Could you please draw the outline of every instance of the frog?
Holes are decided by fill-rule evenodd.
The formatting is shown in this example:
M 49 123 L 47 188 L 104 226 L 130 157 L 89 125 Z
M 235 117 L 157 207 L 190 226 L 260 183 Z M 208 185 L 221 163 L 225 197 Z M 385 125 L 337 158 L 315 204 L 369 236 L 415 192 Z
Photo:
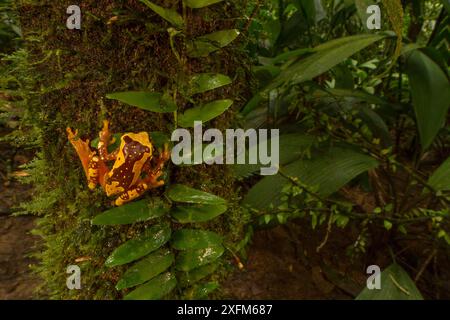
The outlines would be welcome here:
M 165 164 L 170 158 L 170 154 L 168 148 L 168 144 L 164 144 L 163 150 L 159 151 L 158 156 L 154 156 L 155 148 L 147 132 L 131 133 L 126 133 L 120 136 L 120 145 L 116 150 L 109 152 L 108 147 L 115 142 L 110 130 L 109 130 L 109 120 L 104 120 L 102 129 L 99 134 L 99 141 L 96 149 L 91 148 L 90 139 L 83 140 L 78 135 L 78 130 L 67 127 L 66 130 L 68 139 L 75 150 L 82 164 L 88 183 L 88 188 L 93 191 L 99 184 L 108 197 L 116 196 L 117 198 L 113 202 L 115 206 L 121 206 L 142 196 L 146 191 L 163 186 L 166 182 L 161 178 Z

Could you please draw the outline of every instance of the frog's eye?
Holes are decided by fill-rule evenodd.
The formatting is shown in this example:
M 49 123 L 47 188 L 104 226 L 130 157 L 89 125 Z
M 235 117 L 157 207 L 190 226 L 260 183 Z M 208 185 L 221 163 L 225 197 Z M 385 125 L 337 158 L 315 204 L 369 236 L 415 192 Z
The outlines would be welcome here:
M 151 152 L 150 151 L 150 150 L 147 146 L 145 149 L 146 154 L 147 153 Z

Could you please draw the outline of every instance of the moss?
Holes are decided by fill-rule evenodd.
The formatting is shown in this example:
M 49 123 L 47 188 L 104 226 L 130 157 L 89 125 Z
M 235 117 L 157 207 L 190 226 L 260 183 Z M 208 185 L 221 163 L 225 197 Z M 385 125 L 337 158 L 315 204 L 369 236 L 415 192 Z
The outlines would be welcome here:
M 105 94 L 116 91 L 145 89 L 160 90 L 179 70 L 169 45 L 166 30 L 168 25 L 138 1 L 85 1 L 80 5 L 82 12 L 82 30 L 69 30 L 65 28 L 66 8 L 72 3 L 68 1 L 17 1 L 20 18 L 23 29 L 29 61 L 33 66 L 29 74 L 36 80 L 32 90 L 37 93 L 29 105 L 33 127 L 38 129 L 40 155 L 29 167 L 36 188 L 34 200 L 23 206 L 25 210 L 41 216 L 37 232 L 43 236 L 46 248 L 38 254 L 41 264 L 35 268 L 45 281 L 41 294 L 64 299 L 113 299 L 121 297 L 114 287 L 122 269 L 105 270 L 103 263 L 112 250 L 143 226 L 132 226 L 116 228 L 91 226 L 90 219 L 110 206 L 110 202 L 100 190 L 88 192 L 81 166 L 65 135 L 65 128 L 69 126 L 78 128 L 84 137 L 97 137 L 102 119 L 110 119 L 113 132 L 162 131 L 169 133 L 172 128 L 171 115 L 150 113 L 105 99 Z M 187 184 L 223 196 L 229 200 L 233 209 L 209 226 L 228 236 L 229 242 L 238 240 L 244 221 L 239 219 L 238 194 L 235 181 L 226 166 L 198 166 L 171 169 L 170 181 Z M 198 102 L 224 97 L 235 99 L 235 111 L 242 105 L 246 89 L 245 60 L 238 43 L 205 59 L 193 59 L 188 65 L 190 72 L 222 72 L 236 79 L 233 85 L 201 96 Z M 236 4 L 226 3 L 196 11 L 188 11 L 189 27 L 188 34 L 193 36 L 235 26 L 241 12 Z M 66 266 L 75 263 L 81 266 L 83 290 L 66 290 Z M 221 129 L 231 126 L 234 121 L 234 111 L 232 110 L 210 124 Z M 176 6 L 179 1 L 154 1 L 165 6 Z M 118 16 L 117 20 L 111 23 L 110 18 Z M 161 194 L 160 189 L 152 195 Z

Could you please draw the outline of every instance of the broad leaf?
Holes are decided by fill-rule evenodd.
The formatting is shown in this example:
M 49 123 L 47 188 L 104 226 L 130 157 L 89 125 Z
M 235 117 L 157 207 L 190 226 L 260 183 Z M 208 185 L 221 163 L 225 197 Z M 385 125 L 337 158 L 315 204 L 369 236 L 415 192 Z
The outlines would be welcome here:
M 145 200 L 130 203 L 119 207 L 115 207 L 100 214 L 93 219 L 92 223 L 95 225 L 115 225 L 128 224 L 145 221 L 159 217 L 167 213 L 169 209 L 163 202 L 156 198 L 151 201 Z
M 374 168 L 378 165 L 377 161 L 371 157 L 350 149 L 335 147 L 323 153 L 315 155 L 310 159 L 301 159 L 290 164 L 282 169 L 285 175 L 298 178 L 302 183 L 312 187 L 318 188 L 317 191 L 321 196 L 328 196 L 337 191 L 354 178 L 362 173 Z M 288 183 L 287 179 L 279 175 L 266 177 L 252 187 L 245 197 L 243 203 L 256 208 L 267 209 L 271 203 L 275 205 L 279 203 L 281 189 Z
M 358 296 L 355 300 L 423 300 L 423 298 L 412 280 L 403 268 L 396 264 L 393 264 L 381 273 L 381 290 L 370 290 L 366 287 Z
M 240 33 L 237 29 L 229 29 L 215 32 L 198 38 L 192 41 L 187 43 L 188 55 L 193 58 L 198 57 L 206 57 L 211 53 L 220 49 L 226 46 L 236 39 Z
M 171 211 L 172 217 L 176 219 L 180 223 L 184 223 L 205 222 L 213 219 L 224 213 L 227 209 L 227 206 L 222 204 L 217 205 L 213 205 L 197 204 L 198 205 L 182 206 L 178 206 Z
M 220 257 L 224 252 L 224 246 L 215 246 L 213 247 L 205 248 L 205 249 L 181 251 L 177 257 L 176 261 L 176 265 L 177 270 L 188 272 L 189 271 L 210 263 L 214 261 Z
M 176 11 L 171 9 L 167 9 L 157 5 L 147 0 L 139 0 L 146 5 L 156 13 L 176 27 L 182 27 L 184 23 L 184 21 L 181 15 Z
M 213 246 L 220 246 L 222 242 L 222 237 L 218 234 L 214 232 L 210 231 L 202 230 L 186 229 L 182 229 L 177 231 L 173 234 L 172 241 L 172 247 L 178 250 L 187 250 L 200 249 L 207 248 Z
M 211 263 L 192 270 L 188 272 L 186 272 L 180 273 L 179 278 L 180 286 L 185 287 L 189 286 L 212 274 L 217 269 L 218 265 L 217 263 Z
M 190 289 L 186 291 L 185 298 L 189 300 L 193 300 L 204 299 L 208 298 L 208 295 L 219 288 L 219 283 L 215 281 L 214 281 L 206 283 L 197 285 Z
M 136 289 L 124 297 L 125 300 L 157 300 L 162 298 L 173 290 L 176 286 L 177 282 L 175 277 L 172 273 L 168 272 L 154 278 L 146 283 L 140 286 Z
M 161 113 L 165 113 L 172 112 L 176 111 L 176 105 L 167 101 L 163 97 L 161 93 L 150 92 L 136 91 L 130 91 L 126 92 L 120 92 L 108 94 L 105 96 L 109 99 L 117 100 L 124 103 L 149 111 Z
M 421 141 L 422 149 L 427 149 L 432 143 L 437 134 L 444 124 L 450 104 L 450 82 L 440 67 L 431 59 L 419 50 L 414 50 L 408 56 L 406 65 L 406 69 L 409 79 L 413 103 Z
M 206 104 L 202 106 L 189 109 L 179 116 L 178 122 L 180 126 L 185 127 L 194 127 L 194 121 L 201 121 L 204 123 L 209 121 L 217 117 L 223 113 L 233 104 L 233 100 L 224 99 L 226 100 L 217 100 Z
M 196 9 L 201 8 L 224 1 L 222 0 L 184 0 L 185 3 L 188 7 Z
M 163 249 L 151 254 L 135 264 L 128 269 L 116 285 L 116 289 L 119 290 L 136 286 L 145 282 L 149 280 L 168 269 L 172 265 L 174 261 L 174 255 L 167 249 Z
M 450 190 L 450 157 L 433 173 L 428 182 L 428 184 L 436 190 L 439 191 L 446 191 Z
M 199 204 L 225 204 L 226 202 L 224 199 L 215 195 L 189 187 L 185 185 L 175 184 L 170 187 L 166 192 L 166 194 L 172 201 L 184 203 Z
M 208 73 L 204 73 L 202 74 L 198 74 L 193 76 L 190 81 L 191 90 L 191 94 L 196 94 L 201 93 L 221 87 L 232 83 L 232 80 L 227 76 L 222 74 Z
M 146 229 L 138 238 L 127 241 L 116 249 L 108 258 L 105 263 L 106 266 L 111 267 L 125 264 L 134 261 L 158 249 L 168 241 L 171 235 L 171 229 L 166 225 L 157 225 Z
M 369 34 L 365 35 L 361 35 L 351 36 L 333 40 L 315 47 L 315 53 L 291 65 L 282 72 L 265 90 L 266 93 L 280 86 L 284 83 L 296 84 L 310 80 L 326 72 L 359 51 L 376 42 L 386 37 L 388 35 Z

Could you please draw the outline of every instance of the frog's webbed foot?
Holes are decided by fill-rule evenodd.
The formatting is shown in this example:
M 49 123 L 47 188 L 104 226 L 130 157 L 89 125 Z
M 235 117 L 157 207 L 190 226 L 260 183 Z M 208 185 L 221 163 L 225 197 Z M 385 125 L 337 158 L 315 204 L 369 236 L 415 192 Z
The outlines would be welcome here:
M 150 184 L 151 188 L 155 188 L 164 185 L 164 181 L 163 180 L 159 181 L 158 179 L 162 176 L 164 164 L 170 159 L 170 153 L 169 149 L 168 144 L 165 144 L 164 147 L 156 161 L 155 165 L 152 169 L 147 162 L 145 169 L 144 169 L 148 175 L 144 180 L 145 182 Z
M 103 161 L 112 161 L 116 159 L 117 155 L 117 151 L 113 153 L 110 154 L 108 151 L 108 147 L 112 142 L 111 137 L 111 133 L 109 130 L 109 121 L 104 119 L 103 123 L 103 127 L 99 134 L 99 139 L 98 148 L 100 159 Z

